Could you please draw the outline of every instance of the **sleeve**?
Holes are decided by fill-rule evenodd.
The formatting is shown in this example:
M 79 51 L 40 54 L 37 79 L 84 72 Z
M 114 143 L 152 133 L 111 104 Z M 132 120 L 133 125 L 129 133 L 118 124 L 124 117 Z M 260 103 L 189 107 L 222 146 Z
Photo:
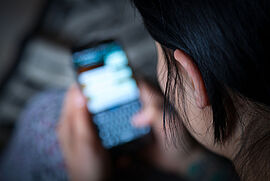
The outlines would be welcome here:
M 67 174 L 58 141 L 57 135 L 55 130 L 58 124 L 58 120 L 61 112 L 62 103 L 65 95 L 65 90 L 49 90 L 38 95 L 31 99 L 22 113 L 18 121 L 11 141 L 1 160 L 0 171 L 0 180 L 29 180 L 27 181 L 38 180 L 42 181 L 48 180 L 52 181 L 56 180 L 60 181 L 63 180 L 67 180 Z

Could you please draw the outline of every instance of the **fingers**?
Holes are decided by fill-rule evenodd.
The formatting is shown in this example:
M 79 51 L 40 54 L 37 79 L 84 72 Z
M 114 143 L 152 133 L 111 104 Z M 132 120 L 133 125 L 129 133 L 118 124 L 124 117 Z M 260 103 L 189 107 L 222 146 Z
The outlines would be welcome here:
M 76 97 L 79 91 L 79 89 L 75 83 L 74 85 L 72 85 L 66 94 L 64 102 L 63 113 L 66 117 L 69 117 L 73 115 L 74 113 L 73 109 L 75 105 L 78 101 L 80 101 L 80 99 L 78 100 L 76 100 Z
M 140 99 L 143 105 L 146 106 L 156 107 L 160 109 L 162 107 L 163 103 L 163 97 L 162 93 L 155 89 L 151 87 L 148 83 L 142 81 L 139 83 L 140 95 Z
M 144 108 L 138 113 L 134 116 L 132 120 L 132 124 L 136 127 L 140 127 L 139 128 L 153 125 L 153 123 L 157 120 L 156 116 L 156 112 L 157 112 L 154 108 L 150 107 L 146 108 Z
M 68 91 L 66 94 L 60 118 L 59 123 L 57 130 L 60 143 L 62 147 L 63 152 L 70 151 L 70 149 L 75 141 L 74 136 L 75 135 L 74 131 L 73 120 L 72 122 L 74 112 L 73 111 L 72 107 L 73 107 L 74 92 L 76 91 L 76 87 L 74 84 Z
M 70 139 L 64 139 L 62 140 L 67 140 L 73 142 L 70 140 L 74 138 L 73 134 L 74 136 L 74 117 L 76 113 L 75 107 L 77 87 L 78 86 L 74 85 L 67 91 L 63 105 L 62 113 L 61 114 L 59 126 L 59 130 L 61 134 L 60 136 L 70 137 Z
M 160 94 L 152 88 L 145 82 L 141 81 L 140 83 L 139 81 L 140 95 L 140 99 L 142 103 L 142 110 L 134 116 L 132 122 L 135 127 L 139 127 L 152 126 L 156 121 L 160 121 L 160 117 L 162 113 L 163 98 L 161 94 Z
M 78 140 L 85 141 L 89 141 L 93 142 L 97 140 L 98 139 L 90 115 L 87 108 L 87 101 L 86 99 L 80 90 L 77 86 L 71 88 L 71 99 L 70 101 L 72 105 L 71 108 L 72 108 L 71 112 L 73 112 L 72 119 L 72 123 L 74 127 L 75 134 Z
M 73 117 L 73 121 L 74 131 L 77 133 L 75 134 L 78 140 L 90 141 L 91 138 L 93 134 L 93 131 L 90 126 L 91 125 L 90 122 L 91 121 L 87 108 L 85 99 L 78 89 L 74 93 L 74 98 L 73 102 L 74 102 L 73 110 L 74 112 Z
M 87 109 L 87 102 L 80 90 L 75 84 L 69 90 L 66 95 L 65 99 L 58 129 L 58 133 L 60 145 L 71 180 L 102 180 L 96 178 L 102 178 L 103 161 L 107 158 L 105 150 L 102 147 L 92 124 L 90 115 Z
M 64 134 L 69 136 L 70 137 L 70 141 L 74 143 L 79 142 L 87 142 L 90 144 L 100 144 L 99 140 L 97 135 L 89 113 L 87 107 L 87 100 L 86 100 L 78 86 L 74 85 L 69 89 L 69 90 L 66 96 L 65 102 L 61 120 L 62 127 Z

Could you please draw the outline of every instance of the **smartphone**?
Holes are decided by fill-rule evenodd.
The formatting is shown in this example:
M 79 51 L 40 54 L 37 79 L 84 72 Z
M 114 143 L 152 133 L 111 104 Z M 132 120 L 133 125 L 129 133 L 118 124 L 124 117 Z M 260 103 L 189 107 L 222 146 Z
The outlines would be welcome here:
M 88 45 L 73 49 L 72 54 L 73 64 L 77 73 L 77 80 L 85 97 L 87 98 L 87 105 L 89 112 L 92 116 L 94 124 L 96 125 L 99 136 L 103 145 L 107 150 L 127 143 L 133 142 L 149 134 L 151 131 L 151 127 L 139 128 L 135 128 L 131 122 L 133 116 L 140 110 L 141 106 L 139 99 L 140 94 L 139 89 L 133 75 L 133 71 L 129 65 L 127 56 L 120 43 L 114 40 L 106 40 L 106 41 L 91 43 Z

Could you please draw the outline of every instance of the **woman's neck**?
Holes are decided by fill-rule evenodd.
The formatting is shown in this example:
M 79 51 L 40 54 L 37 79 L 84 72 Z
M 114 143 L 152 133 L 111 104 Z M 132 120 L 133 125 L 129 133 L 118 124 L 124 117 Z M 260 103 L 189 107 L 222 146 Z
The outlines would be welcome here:
M 245 114 L 241 114 L 240 120 L 238 121 L 237 132 L 242 134 L 235 136 L 234 142 L 231 145 L 232 150 L 235 150 L 235 153 L 231 152 L 230 158 L 233 162 L 238 173 L 241 179 L 246 181 L 261 180 L 270 180 L 270 156 L 270 114 L 269 110 L 263 106 L 257 105 L 255 106 L 249 107 L 249 109 L 245 109 Z

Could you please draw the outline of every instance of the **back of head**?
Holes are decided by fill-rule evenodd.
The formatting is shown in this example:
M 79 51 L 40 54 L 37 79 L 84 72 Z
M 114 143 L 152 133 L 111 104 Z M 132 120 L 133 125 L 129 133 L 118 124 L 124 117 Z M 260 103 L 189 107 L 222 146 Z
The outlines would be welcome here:
M 222 142 L 229 136 L 231 127 L 239 115 L 235 104 L 230 92 L 255 104 L 263 105 L 264 109 L 269 111 L 270 103 L 270 50 L 268 45 L 270 41 L 270 1 L 266 0 L 159 0 L 132 0 L 141 13 L 146 27 L 154 39 L 160 43 L 165 49 L 170 50 L 180 49 L 190 56 L 199 69 L 202 75 L 213 112 L 213 124 L 215 131 L 215 141 Z M 263 139 L 269 140 L 270 133 L 268 137 Z M 262 124 L 258 122 L 255 124 Z

